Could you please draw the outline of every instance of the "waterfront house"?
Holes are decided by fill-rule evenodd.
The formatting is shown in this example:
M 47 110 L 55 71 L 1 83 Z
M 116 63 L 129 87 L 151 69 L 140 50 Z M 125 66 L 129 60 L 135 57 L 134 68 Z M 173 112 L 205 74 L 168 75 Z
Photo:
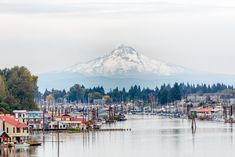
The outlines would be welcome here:
M 50 123 L 49 121 L 48 128 L 49 129 L 65 129 L 68 127 L 61 121 L 51 121 Z
M 25 110 L 15 110 L 13 111 L 15 118 L 15 120 L 16 118 L 19 122 L 27 124 L 27 111 Z
M 59 117 L 56 117 L 55 120 L 64 121 L 71 121 L 73 118 L 69 115 L 66 114 Z
M 1 114 L 0 117 L 0 130 L 2 130 L 6 132 L 9 136 L 11 139 L 11 141 L 16 142 L 17 140 L 19 143 L 22 139 L 24 141 L 29 135 L 28 126 L 24 123 L 22 123 L 16 120 L 14 116 L 10 115 Z
M 210 107 L 205 108 L 201 107 L 196 110 L 197 112 L 197 117 L 202 120 L 206 119 L 207 120 L 211 119 L 212 115 L 213 109 L 214 108 Z
M 43 111 L 28 111 L 27 114 L 27 124 L 29 125 L 30 129 L 43 129 Z
M 54 127 L 54 123 L 52 121 L 50 125 L 49 123 L 49 127 L 50 129 L 53 128 L 62 129 L 75 128 L 79 128 L 83 121 L 84 121 L 83 117 L 81 117 L 75 118 L 69 115 L 63 115 L 59 117 L 55 117 L 55 120 L 58 122 L 56 127 L 55 125 Z
M 22 123 L 23 123 L 27 124 L 30 128 L 31 129 L 42 129 L 43 127 L 43 112 L 41 111 L 34 111 L 18 110 L 14 110 L 13 112 L 16 120 Z
M 198 118 L 204 120 L 202 119 L 212 120 L 219 119 L 223 119 L 223 108 L 220 106 L 210 107 L 210 106 L 205 108 L 201 107 L 197 109 L 197 114 Z

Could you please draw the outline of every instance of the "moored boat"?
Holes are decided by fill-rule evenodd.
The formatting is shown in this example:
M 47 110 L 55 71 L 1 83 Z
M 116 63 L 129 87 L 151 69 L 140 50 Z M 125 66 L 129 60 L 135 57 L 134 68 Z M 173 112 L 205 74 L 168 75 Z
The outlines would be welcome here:
M 41 146 L 41 143 L 37 141 L 31 141 L 27 142 L 30 146 Z
M 120 113 L 116 118 L 117 121 L 126 121 L 127 120 L 124 114 Z
M 96 129 L 100 129 L 102 125 L 102 122 L 96 122 L 93 124 L 93 128 Z
M 31 145 L 27 143 L 19 143 L 14 145 L 16 149 L 17 148 L 22 148 L 29 147 Z
M 9 148 L 14 147 L 14 143 L 12 142 L 7 142 L 0 145 L 0 146 L 5 148 Z

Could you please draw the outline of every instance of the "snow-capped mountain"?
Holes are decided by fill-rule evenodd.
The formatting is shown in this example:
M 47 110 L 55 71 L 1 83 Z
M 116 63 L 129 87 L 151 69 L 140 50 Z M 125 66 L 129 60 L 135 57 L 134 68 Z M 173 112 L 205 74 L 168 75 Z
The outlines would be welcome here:
M 145 73 L 149 73 L 166 76 L 183 72 L 184 70 L 182 67 L 170 65 L 164 62 L 157 60 L 151 59 L 139 53 L 133 48 L 128 46 L 122 45 L 121 45 L 116 48 L 112 50 L 109 54 L 98 58 L 87 62 L 88 63 L 78 64 L 74 65 L 66 69 L 65 72 L 68 72 L 81 73 L 85 75 L 94 76 L 107 76 L 121 74 Z
M 52 89 L 52 88 L 59 89 L 68 89 L 77 83 L 85 85 L 86 87 L 103 86 L 107 91 L 111 88 L 120 87 L 120 88 L 124 87 L 128 88 L 133 85 L 137 84 L 143 87 L 149 87 L 154 88 L 161 85 L 165 83 L 183 82 L 192 83 L 215 83 L 223 81 L 223 83 L 234 84 L 233 80 L 235 80 L 235 75 L 233 76 L 224 75 L 198 72 L 186 69 L 179 66 L 171 65 L 161 61 L 157 60 L 151 59 L 137 52 L 135 49 L 128 46 L 121 45 L 114 49 L 108 54 L 93 60 L 86 62 L 88 63 L 78 64 L 74 65 L 62 71 L 43 74 L 39 76 L 39 89 L 43 91 L 45 88 Z

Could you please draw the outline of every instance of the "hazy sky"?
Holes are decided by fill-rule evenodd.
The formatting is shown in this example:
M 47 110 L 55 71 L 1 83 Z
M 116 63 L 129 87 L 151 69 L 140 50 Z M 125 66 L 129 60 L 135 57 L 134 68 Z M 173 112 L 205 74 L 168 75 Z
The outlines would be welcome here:
M 86 61 L 108 53 L 111 49 L 119 44 L 125 44 L 133 47 L 143 54 L 152 58 L 163 60 L 170 63 L 180 65 L 188 68 L 220 73 L 235 74 L 235 0 L 19 0 L 0 0 L 0 68 L 9 67 L 16 65 L 22 65 L 26 66 L 36 74 L 63 69 L 73 64 Z

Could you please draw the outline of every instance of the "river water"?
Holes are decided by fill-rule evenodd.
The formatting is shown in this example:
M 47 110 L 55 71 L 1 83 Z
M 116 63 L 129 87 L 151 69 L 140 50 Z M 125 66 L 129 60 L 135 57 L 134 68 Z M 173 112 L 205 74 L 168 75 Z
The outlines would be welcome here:
M 94 132 L 86 133 L 76 133 L 72 134 L 64 133 L 59 133 L 59 143 L 58 140 L 58 134 L 45 134 L 45 142 L 39 147 L 35 147 L 19 149 L 11 148 L 13 149 L 1 149 L 0 156 L 6 157 L 10 156 L 17 157 L 76 157 L 80 156 L 83 157 L 141 157 L 145 156 L 152 157 L 226 157 L 235 155 L 235 125 L 220 123 L 200 121 L 197 121 L 197 128 L 196 132 L 192 132 L 190 120 L 174 119 L 163 119 L 152 116 L 130 116 L 126 122 L 118 122 L 114 124 L 103 126 L 106 128 L 131 128 L 131 131 Z M 42 136 L 38 136 L 42 140 Z

